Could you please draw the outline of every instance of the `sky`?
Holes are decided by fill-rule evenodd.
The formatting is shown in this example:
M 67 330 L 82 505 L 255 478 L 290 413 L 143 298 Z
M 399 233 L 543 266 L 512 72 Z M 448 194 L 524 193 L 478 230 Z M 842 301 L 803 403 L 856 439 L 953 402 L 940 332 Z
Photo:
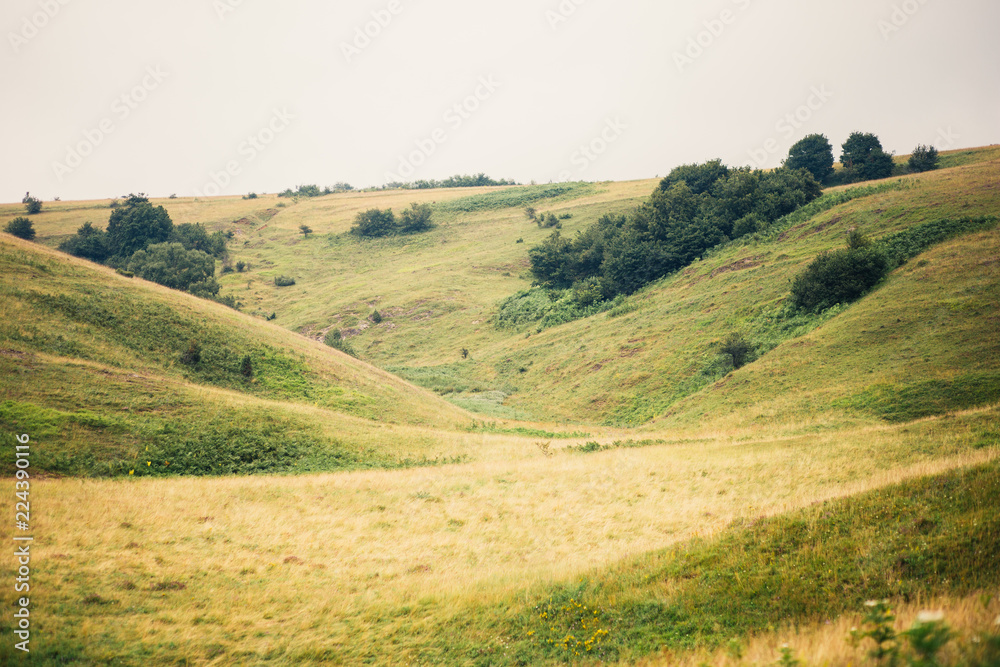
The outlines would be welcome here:
M 627 180 L 665 176 L 674 166 L 720 158 L 731 166 L 778 167 L 794 142 L 811 133 L 826 134 L 839 157 L 839 147 L 853 131 L 874 132 L 887 150 L 906 155 L 919 143 L 944 150 L 1000 143 L 1000 4 L 994 0 L 658 0 L 366 0 L 362 1 L 274 0 L 4 0 L 0 12 L 0 132 L 0 202 L 20 201 L 26 191 L 44 200 L 103 199 L 140 191 L 154 197 L 231 195 L 280 191 L 301 184 L 370 186 L 480 172 L 524 182 Z

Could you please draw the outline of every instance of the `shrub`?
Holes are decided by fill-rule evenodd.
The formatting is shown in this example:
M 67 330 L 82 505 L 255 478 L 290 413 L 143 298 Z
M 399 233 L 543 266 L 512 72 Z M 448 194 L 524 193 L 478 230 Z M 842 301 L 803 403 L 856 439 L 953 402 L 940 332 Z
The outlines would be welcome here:
M 78 229 L 76 235 L 62 242 L 59 246 L 59 250 L 72 255 L 100 263 L 105 261 L 110 255 L 107 245 L 106 234 L 103 229 L 94 227 L 89 221 Z
M 426 204 L 422 204 L 412 203 L 409 209 L 404 210 L 400 217 L 399 224 L 401 233 L 417 233 L 429 230 L 433 227 L 431 220 L 432 210 L 430 206 Z
M 31 221 L 27 218 L 23 217 L 19 217 L 12 220 L 5 226 L 4 231 L 17 237 L 31 241 L 36 237 L 36 232 Z
M 22 200 L 22 202 L 26 208 L 27 213 L 31 215 L 39 213 L 42 209 L 42 202 L 41 200 L 31 196 L 29 191 Z
M 303 237 L 308 238 L 313 231 L 308 225 L 303 224 L 299 226 L 300 232 L 305 236 Z
M 257 199 L 258 197 L 257 193 L 252 192 L 248 194 L 243 196 L 244 201 L 245 200 L 250 200 Z
M 286 276 L 278 276 L 274 278 L 274 282 L 275 286 L 280 287 L 284 287 L 293 286 L 297 283 L 294 278 Z
M 181 363 L 188 365 L 197 365 L 201 360 L 202 349 L 200 343 L 196 340 L 192 339 L 189 343 L 187 350 L 181 355 L 180 359 Z
M 527 206 L 524 211 L 526 216 L 528 220 L 535 220 L 537 215 L 537 211 L 535 207 Z
M 328 332 L 324 338 L 324 343 L 328 346 L 339 350 L 351 356 L 357 357 L 357 355 L 353 348 L 347 340 L 343 338 L 341 331 L 336 329 L 333 329 Z
M 379 312 L 378 310 L 375 310 L 370 317 L 371 321 L 376 325 L 381 324 L 383 320 L 383 316 Z
M 731 357 L 734 370 L 739 369 L 746 365 L 751 359 L 751 355 L 753 350 L 752 346 L 741 333 L 731 333 L 723 342 L 720 347 L 720 353 Z
M 246 271 L 248 267 L 245 261 L 238 261 L 236 264 L 236 271 L 240 273 L 242 273 Z
M 187 250 L 181 243 L 159 243 L 134 253 L 128 261 L 127 269 L 143 278 L 171 288 L 186 291 L 198 284 L 203 284 L 201 292 L 205 291 L 204 285 L 210 281 L 214 283 L 215 259 L 203 251 L 197 250 Z M 218 292 L 219 286 L 215 283 L 213 294 Z
M 371 209 L 358 213 L 354 225 L 349 232 L 363 238 L 379 238 L 394 235 L 398 230 L 395 217 L 391 209 L 386 210 L 376 209 Z
M 245 378 L 252 379 L 254 375 L 254 371 L 252 361 L 250 355 L 246 355 L 241 359 L 240 369 L 241 375 Z
M 171 242 L 181 243 L 186 250 L 199 250 L 215 257 L 222 258 L 226 255 L 229 236 L 220 230 L 210 234 L 204 226 L 199 223 L 184 223 L 173 227 L 170 236 Z
M 818 312 L 839 304 L 846 304 L 857 300 L 873 289 L 888 273 L 889 265 L 884 253 L 874 246 L 855 249 L 850 248 L 821 254 L 793 282 L 791 300 L 793 308 L 811 312 Z
M 918 145 L 914 150 L 908 162 L 909 169 L 914 172 L 924 172 L 936 169 L 938 168 L 939 154 L 937 149 L 932 146 Z

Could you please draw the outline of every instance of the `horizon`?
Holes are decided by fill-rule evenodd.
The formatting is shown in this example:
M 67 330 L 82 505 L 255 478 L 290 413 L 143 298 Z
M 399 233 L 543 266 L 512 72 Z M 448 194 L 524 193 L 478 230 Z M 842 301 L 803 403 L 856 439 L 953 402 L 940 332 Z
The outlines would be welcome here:
M 7 46 L 0 48 L 0 70 L 9 90 L 30 91 L 22 102 L 4 106 L 6 159 L 0 167 L 0 200 L 18 202 L 25 191 L 46 201 L 106 199 L 143 191 L 153 198 L 235 196 L 252 192 L 278 192 L 302 184 L 348 183 L 358 189 L 477 173 L 521 183 L 627 181 L 663 177 L 672 167 L 719 158 L 728 165 L 777 168 L 792 144 L 810 133 L 827 135 L 836 153 L 851 131 L 873 132 L 889 151 L 903 156 L 922 143 L 943 151 L 994 144 L 1000 93 L 987 85 L 1000 50 L 987 30 L 1000 19 L 1000 8 L 983 0 L 965 0 L 945 6 L 914 0 L 804 7 L 789 1 L 761 7 L 750 0 L 723 0 L 658 7 L 634 0 L 623 6 L 578 0 L 518 1 L 501 7 L 471 7 L 453 0 L 411 6 L 406 0 L 381 0 L 333 8 L 316 2 L 293 8 L 226 0 L 198 3 L 188 0 L 163 8 L 136 7 L 121 0 L 95 8 L 65 0 L 15 0 L 0 11 Z

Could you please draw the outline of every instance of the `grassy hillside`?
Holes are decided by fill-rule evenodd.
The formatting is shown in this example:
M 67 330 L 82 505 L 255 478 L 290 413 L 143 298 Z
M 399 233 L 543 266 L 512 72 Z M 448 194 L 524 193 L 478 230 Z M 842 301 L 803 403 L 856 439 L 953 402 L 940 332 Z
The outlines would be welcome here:
M 259 319 L 85 262 L 4 235 L 0 242 L 0 340 L 4 341 L 0 350 L 0 417 L 13 428 L 59 439 L 39 448 L 37 465 L 53 472 L 101 474 L 184 472 L 201 474 L 274 470 L 328 469 L 396 460 L 401 448 L 393 443 L 392 426 L 453 428 L 470 423 L 468 417 L 455 407 L 384 372 Z M 183 359 L 195 340 L 202 350 L 198 362 Z M 244 375 L 243 357 L 251 359 L 252 376 Z M 5 454 L 4 469 L 10 471 L 9 451 Z M 411 445 L 401 461 L 415 454 Z
M 1000 430 L 1000 231 L 996 226 L 1000 148 L 946 153 L 944 171 L 833 191 L 765 233 L 726 246 L 595 316 L 548 328 L 499 329 L 490 322 L 499 301 L 528 286 L 526 250 L 549 234 L 524 217 L 523 206 L 567 214 L 562 233 L 574 233 L 607 212 L 624 211 L 646 198 L 656 181 L 330 195 L 312 200 L 164 200 L 173 219 L 236 232 L 231 258 L 251 263 L 250 273 L 225 275 L 225 289 L 249 303 L 244 314 L 56 253 L 51 248 L 86 220 L 106 224 L 106 204 L 57 202 L 34 218 L 40 244 L 0 236 L 0 420 L 5 454 L 0 493 L 12 499 L 10 433 L 32 434 L 33 584 L 36 664 L 426 664 L 489 665 L 716 661 L 732 640 L 761 656 L 800 626 L 820 638 L 826 622 L 845 623 L 867 598 L 951 600 L 957 609 L 1000 592 L 997 567 Z M 912 257 L 865 299 L 819 316 L 791 316 L 784 307 L 791 279 L 820 252 L 840 247 L 853 228 L 911 249 Z M 356 213 L 371 207 L 405 208 L 412 201 L 434 204 L 436 229 L 422 235 L 368 242 L 345 235 Z M 717 345 L 731 331 L 752 341 L 759 359 L 731 373 Z M 365 361 L 349 358 L 316 342 L 331 326 L 343 330 Z M 272 279 L 281 273 L 298 279 L 294 287 L 276 288 Z M 13 578 L 13 560 L 3 559 L 0 580 Z M 200 361 L 185 358 L 193 339 L 200 345 Z M 426 386 L 421 390 L 365 360 Z M 0 540 L 11 540 L 12 525 L 0 523 Z M 366 319 L 375 307 L 385 316 L 380 325 Z M 20 213 L 6 205 L 0 220 Z M 270 323 L 253 313 L 277 312 Z M 6 586 L 0 604 L 14 604 Z

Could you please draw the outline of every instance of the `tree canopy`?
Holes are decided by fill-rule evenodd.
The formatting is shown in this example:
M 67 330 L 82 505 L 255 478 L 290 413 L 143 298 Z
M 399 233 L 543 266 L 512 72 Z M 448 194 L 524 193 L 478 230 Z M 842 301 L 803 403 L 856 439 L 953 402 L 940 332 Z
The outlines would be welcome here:
M 170 240 L 173 230 L 173 224 L 166 210 L 161 206 L 154 207 L 142 193 L 129 195 L 122 204 L 118 205 L 110 216 L 106 232 L 108 249 L 111 256 L 125 260 L 139 250 L 143 250 L 152 244 L 164 243 Z
M 784 165 L 791 169 L 807 169 L 817 181 L 823 182 L 834 172 L 834 163 L 833 146 L 825 135 L 819 134 L 812 134 L 805 137 L 792 146 Z

